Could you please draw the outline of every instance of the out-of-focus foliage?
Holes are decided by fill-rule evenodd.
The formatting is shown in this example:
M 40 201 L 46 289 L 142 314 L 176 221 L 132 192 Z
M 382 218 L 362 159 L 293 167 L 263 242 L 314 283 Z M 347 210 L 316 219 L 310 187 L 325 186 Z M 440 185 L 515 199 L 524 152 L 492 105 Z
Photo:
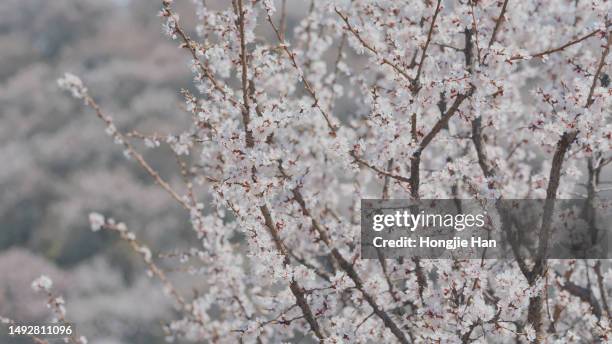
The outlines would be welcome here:
M 87 214 L 93 209 L 107 210 L 118 217 L 130 218 L 132 227 L 157 248 L 176 247 L 189 235 L 181 212 L 141 171 L 124 163 L 124 158 L 100 132 L 102 126 L 83 114 L 79 106 L 61 94 L 55 80 L 66 70 L 87 74 L 100 100 L 110 107 L 119 125 L 144 130 L 177 131 L 188 117 L 177 107 L 180 87 L 188 87 L 189 71 L 185 66 L 186 57 L 162 36 L 156 13 L 160 4 L 151 1 L 43 0 L 4 0 L 0 7 L 0 172 L 0 314 L 10 314 L 18 320 L 44 320 L 48 315 L 43 298 L 35 296 L 29 286 L 32 279 L 43 272 L 53 278 L 58 291 L 66 294 L 71 313 L 79 318 L 78 324 L 85 332 L 97 333 L 99 342 L 116 343 L 122 338 L 131 343 L 154 342 L 154 337 L 160 337 L 158 322 L 170 310 L 146 276 L 132 274 L 135 268 L 140 272 L 142 267 L 128 249 L 106 235 L 95 235 L 88 230 Z M 171 156 L 152 161 L 172 179 L 177 174 L 173 168 L 163 169 L 176 163 Z M 160 300 L 153 303 L 143 301 Z
M 175 216 L 176 208 L 137 170 L 124 167 L 120 151 L 112 150 L 112 144 L 99 135 L 100 125 L 78 111 L 78 106 L 61 95 L 54 82 L 62 71 L 86 72 L 97 91 L 97 97 L 109 105 L 121 125 L 139 129 L 174 130 L 185 117 L 176 106 L 178 89 L 184 86 L 188 71 L 184 66 L 185 57 L 161 37 L 156 14 L 156 4 L 144 1 L 137 2 L 13 0 L 4 2 L 0 11 L 0 86 L 0 158 L 2 165 L 0 172 L 0 216 L 1 222 L 0 249 L 16 245 L 29 247 L 63 265 L 75 264 L 104 248 L 106 244 L 82 229 L 87 227 L 86 214 L 93 209 L 111 209 L 116 215 L 137 214 L 135 227 L 143 228 L 153 238 L 160 239 L 170 232 L 174 235 L 185 225 Z M 162 168 L 173 161 L 159 160 L 158 165 Z

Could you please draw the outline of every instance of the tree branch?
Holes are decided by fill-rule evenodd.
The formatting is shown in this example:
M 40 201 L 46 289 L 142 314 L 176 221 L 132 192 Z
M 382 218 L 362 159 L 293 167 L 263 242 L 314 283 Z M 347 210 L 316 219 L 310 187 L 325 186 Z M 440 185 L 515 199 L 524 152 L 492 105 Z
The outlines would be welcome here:
M 597 279 L 599 290 L 601 300 L 608 319 L 612 319 L 612 317 L 606 294 L 606 286 L 604 283 L 603 276 L 601 270 L 601 262 L 599 259 L 595 264 L 594 269 Z
M 297 305 L 300 307 L 305 318 L 309 324 L 313 332 L 320 341 L 324 341 L 325 337 L 322 333 L 319 325 L 315 318 L 311 309 L 306 300 L 304 290 L 294 278 L 290 283 L 290 289 L 295 297 Z M 264 219 L 264 223 L 268 231 L 272 238 L 278 252 L 284 256 L 284 264 L 288 265 L 290 261 L 289 256 L 284 245 L 274 222 L 270 211 L 267 205 L 262 205 L 259 209 Z
M 593 81 L 590 88 L 585 107 L 589 107 L 594 102 L 593 98 L 593 94 L 596 86 L 597 81 L 604 65 L 607 56 L 609 52 L 612 39 L 612 32 L 609 32 L 607 40 L 606 45 L 602 53 L 596 72 L 593 77 Z
M 364 298 L 372 308 L 374 313 L 382 320 L 385 325 L 395 336 L 402 344 L 408 344 L 409 342 L 406 336 L 388 314 L 365 289 L 362 281 L 352 264 L 347 261 L 342 255 L 333 245 L 326 230 L 323 226 L 318 223 L 311 215 L 306 205 L 305 201 L 298 188 L 296 188 L 292 191 L 295 201 L 300 205 L 303 215 L 311 218 L 311 223 L 313 227 L 318 233 L 320 238 L 331 251 L 331 255 L 354 283 L 356 287 L 362 294 Z
M 489 41 L 488 45 L 489 49 L 495 41 L 496 40 L 496 36 L 501 25 L 504 20 L 504 17 L 509 0 L 504 0 L 500 13 L 496 21 L 494 29 L 491 37 Z
M 437 121 L 428 134 L 424 137 L 416 151 L 412 154 L 410 167 L 411 173 L 409 181 L 411 188 L 411 196 L 415 199 L 419 199 L 420 169 L 421 155 L 422 153 L 435 137 L 447 124 L 451 117 L 455 115 L 463 101 L 473 94 L 473 88 L 466 94 L 458 94 L 454 102 L 444 115 Z
M 532 54 L 526 57 L 532 58 L 536 58 L 562 51 L 563 50 L 571 46 L 581 42 L 601 32 L 602 31 L 598 29 L 586 35 L 572 40 L 558 47 L 549 49 L 544 51 Z M 524 56 L 519 55 L 515 56 L 509 57 L 509 61 L 519 60 L 527 58 Z
M 383 176 L 392 178 L 402 182 L 405 182 L 410 183 L 410 179 L 402 176 L 400 175 L 396 175 L 389 172 L 383 170 L 377 167 L 372 165 L 366 161 L 358 157 L 355 153 L 351 151 L 349 154 L 355 159 L 355 161 L 362 165 L 371 169 L 379 174 Z
M 348 16 L 345 15 L 336 8 L 335 7 L 335 11 L 345 23 L 347 28 L 358 40 L 362 45 L 365 48 L 377 56 L 379 56 L 379 52 L 373 47 L 364 40 L 356 29 L 349 23 Z M 395 63 L 384 57 L 380 57 L 383 64 L 386 64 L 393 68 L 396 72 L 405 78 L 412 83 L 413 79 L 401 68 Z
M 267 13 L 267 21 L 271 26 L 274 31 L 282 49 L 284 50 L 292 64 L 298 73 L 300 78 L 303 82 L 306 90 L 312 98 L 313 98 L 314 102 L 312 106 L 317 108 L 320 112 L 324 118 L 330 131 L 330 136 L 335 136 L 338 128 L 333 125 L 331 121 L 331 116 L 321 107 L 320 102 L 315 90 L 308 80 L 299 66 L 295 58 L 295 54 L 289 48 L 287 44 L 284 40 L 283 36 L 272 20 L 271 16 Z
M 223 85 L 217 81 L 212 71 L 204 64 L 200 60 L 198 56 L 199 51 L 201 48 L 198 43 L 191 39 L 180 25 L 179 22 L 178 17 L 173 11 L 171 7 L 172 2 L 168 1 L 162 0 L 163 8 L 161 14 L 162 16 L 172 18 L 175 24 L 174 31 L 180 37 L 183 42 L 180 47 L 189 50 L 194 62 L 203 74 L 213 86 L 213 88 L 221 94 L 225 100 L 229 101 L 232 105 L 240 107 L 243 111 L 242 104 L 227 93 Z
M 236 25 L 238 29 L 240 42 L 241 77 L 243 100 L 242 116 L 245 133 L 246 146 L 250 148 L 254 146 L 253 132 L 249 129 L 250 115 L 249 93 L 248 71 L 247 50 L 245 40 L 244 22 L 245 20 L 244 15 L 245 13 L 243 9 L 242 0 L 233 0 L 232 3 L 237 16 Z
M 108 128 L 113 128 L 112 134 L 116 141 L 121 143 L 129 154 L 129 156 L 134 158 L 137 162 L 154 180 L 163 189 L 185 209 L 191 211 L 193 207 L 185 201 L 184 197 L 178 194 L 159 174 L 129 142 L 124 134 L 115 128 L 112 118 L 104 114 L 99 106 L 92 97 L 87 94 L 84 98 L 85 104 L 94 110 L 98 118 L 105 122 Z
M 438 0 L 437 3 L 432 20 L 428 33 L 426 41 L 420 58 L 420 62 L 418 64 L 418 68 L 413 83 L 415 89 L 419 89 L 419 83 L 420 77 L 426 56 L 427 50 L 431 40 L 435 26 L 436 19 L 440 11 L 441 4 L 441 0 Z

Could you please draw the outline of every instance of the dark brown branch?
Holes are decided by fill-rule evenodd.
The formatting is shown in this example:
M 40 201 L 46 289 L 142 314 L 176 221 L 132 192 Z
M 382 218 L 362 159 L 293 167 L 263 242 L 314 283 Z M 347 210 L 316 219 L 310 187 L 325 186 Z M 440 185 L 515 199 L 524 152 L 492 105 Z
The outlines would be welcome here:
M 467 344 L 471 342 L 472 341 L 470 338 L 471 335 L 473 331 L 477 326 L 481 325 L 481 321 L 479 318 L 478 321 L 474 322 L 469 326 L 468 331 L 464 333 L 461 337 L 461 340 L 462 344 Z
M 242 116 L 245 133 L 246 147 L 253 147 L 254 145 L 253 132 L 249 129 L 250 115 L 249 93 L 248 70 L 247 51 L 246 47 L 244 25 L 245 20 L 242 0 L 234 0 L 233 3 L 235 14 L 237 15 L 236 24 L 239 33 L 240 45 L 241 80 L 242 87 L 243 101 Z
M 608 318 L 608 319 L 612 319 L 612 317 L 607 298 L 606 289 L 606 287 L 604 283 L 603 276 L 601 270 L 601 261 L 597 261 L 595 264 L 594 269 L 597 279 L 600 295 L 604 309 Z
M 336 259 L 341 267 L 346 273 L 360 291 L 367 302 L 372 308 L 374 313 L 381 319 L 386 326 L 402 344 L 408 344 L 409 340 L 403 332 L 397 325 L 383 308 L 377 304 L 376 300 L 365 290 L 363 283 L 352 264 L 351 264 L 343 258 L 337 249 L 333 248 L 332 250 L 332 254 Z
M 548 247 L 548 240 L 550 232 L 550 224 L 556 198 L 557 191 L 560 183 L 562 165 L 566 154 L 577 135 L 576 131 L 564 133 L 558 142 L 556 148 L 553 158 L 549 176 L 548 186 L 546 192 L 546 201 L 544 208 L 543 216 L 539 236 L 538 255 L 534 266 L 533 273 L 538 276 L 542 276 L 544 266 L 543 266 Z
M 554 203 L 560 181 L 562 164 L 566 154 L 577 135 L 577 131 L 565 132 L 559 141 L 554 155 L 550 173 L 545 206 L 542 223 L 539 234 L 539 241 L 538 254 L 533 269 L 529 270 L 513 243 L 512 248 L 520 268 L 530 284 L 536 283 L 537 279 L 546 273 L 546 254 L 548 247 L 548 238 L 550 230 L 550 222 L 554 208 Z M 472 123 L 472 138 L 477 154 L 479 164 L 485 177 L 494 177 L 497 173 L 495 167 L 487 158 L 486 151 L 483 144 L 481 122 L 481 118 L 477 117 Z M 542 296 L 530 297 L 528 312 L 528 322 L 535 328 L 537 336 L 536 342 L 539 342 L 542 335 Z M 532 55 L 532 57 L 539 57 L 563 50 L 569 46 L 576 44 L 596 34 L 598 30 L 557 48 L 548 50 L 544 52 Z M 602 54 L 597 73 L 594 77 L 594 86 L 609 50 L 610 37 L 608 43 Z M 585 295 L 580 289 L 567 284 L 565 289 L 575 294 Z M 507 234 L 511 225 L 509 219 L 501 219 Z M 586 107 L 591 106 L 593 86 L 589 95 Z M 593 305 L 594 297 L 582 298 Z M 468 62 L 470 54 L 466 45 L 466 62 Z M 592 306 L 596 312 L 598 307 Z M 523 57 L 511 58 L 518 59 Z M 500 214 L 505 213 L 501 210 Z
M 546 200 L 539 234 L 538 251 L 534 266 L 528 279 L 529 283 L 532 284 L 540 277 L 546 273 L 546 256 L 548 248 L 548 240 L 550 233 L 550 224 L 555 202 L 557 192 L 560 181 L 562 165 L 566 154 L 577 135 L 577 131 L 570 131 L 564 133 L 558 143 L 553 158 L 546 195 Z M 541 316 L 542 304 L 542 296 L 535 296 L 530 299 L 528 310 L 528 321 L 535 329 L 537 336 L 536 342 L 540 343 L 540 339 L 543 329 Z M 595 84 L 602 67 L 609 52 L 610 40 L 609 34 L 606 47 L 603 50 L 598 69 L 594 78 L 593 85 Z M 592 85 L 585 107 L 589 107 L 592 103 L 592 92 L 594 88 Z M 595 33 L 593 33 L 575 41 L 578 42 L 587 38 Z M 554 51 L 561 50 L 572 44 L 569 43 Z M 575 288 L 572 288 L 573 291 L 579 291 Z
M 422 52 L 415 77 L 413 83 L 415 89 L 419 89 L 419 83 L 420 77 L 426 56 L 427 50 L 431 40 L 435 26 L 436 19 L 440 11 L 441 4 L 441 0 L 438 0 L 437 3 L 432 20 L 428 33 L 426 42 Z
M 593 102 L 593 95 L 596 84 L 598 80 L 606 59 L 609 52 L 612 39 L 612 32 L 609 32 L 607 40 L 606 45 L 602 53 L 596 72 L 593 77 L 593 81 L 591 85 L 587 99 L 586 105 L 587 109 Z
M 296 298 L 297 304 L 300 308 L 311 328 L 319 340 L 323 341 L 324 337 L 314 316 L 311 309 L 306 300 L 305 296 L 304 291 L 295 280 L 292 280 L 290 284 L 290 288 L 293 294 Z
M 324 271 L 310 263 L 305 259 L 304 258 L 299 256 L 292 251 L 287 249 L 287 253 L 296 261 L 305 267 L 312 270 L 313 272 L 326 281 L 329 282 L 331 281 L 331 276 L 325 271 Z
M 482 120 L 480 116 L 479 116 L 472 121 L 472 139 L 477 154 L 478 162 L 485 177 L 488 178 L 494 177 L 497 174 L 496 167 L 493 163 L 489 161 L 484 144 L 481 122 Z
M 366 161 L 358 157 L 357 156 L 354 152 L 350 152 L 350 154 L 355 160 L 357 162 L 362 165 L 371 169 L 379 174 L 383 176 L 392 178 L 402 182 L 405 182 L 410 183 L 410 179 L 400 175 L 396 175 L 372 165 Z
M 469 1 L 470 6 L 471 8 L 472 26 L 471 30 L 473 31 L 474 35 L 474 40 L 476 48 L 477 56 L 477 60 L 481 65 L 482 63 L 481 52 L 480 42 L 479 44 L 479 39 L 480 33 L 479 35 L 478 25 L 475 12 L 476 12 L 475 7 L 476 1 Z
M 588 225 L 591 237 L 591 243 L 596 244 L 599 237 L 599 232 L 596 221 L 596 197 L 598 186 L 597 180 L 601 169 L 600 165 L 594 160 L 596 160 L 593 156 L 587 159 L 587 164 L 588 180 L 586 186 L 587 193 L 585 202 L 581 212 L 581 217 Z M 597 157 L 597 152 L 593 155 Z
M 465 42 L 464 49 L 463 49 L 465 61 L 465 67 L 469 74 L 473 74 L 473 62 L 472 64 L 473 56 L 473 43 L 472 39 L 473 35 L 473 31 L 470 29 L 466 27 L 464 30 Z
M 508 215 L 510 213 L 501 207 L 501 199 L 496 205 L 501 219 L 502 231 L 507 235 L 512 250 L 518 266 L 521 271 L 527 280 L 530 280 L 531 270 L 527 265 L 524 258 L 521 256 L 518 245 L 516 237 L 518 233 L 512 231 L 512 226 L 514 225 L 518 227 L 519 225 L 514 217 Z
M 290 284 L 290 289 L 295 297 L 297 305 L 300 307 L 305 318 L 309 324 L 313 332 L 320 341 L 323 341 L 325 337 L 322 333 L 318 323 L 306 300 L 304 290 L 294 278 Z M 271 214 L 267 205 L 264 205 L 259 208 L 264 219 L 264 223 L 273 240 L 278 252 L 284 256 L 284 261 L 285 265 L 289 265 L 289 256 L 276 227 Z
M 564 133 L 559 141 L 558 141 L 551 166 L 541 225 L 539 232 L 537 254 L 533 268 L 526 277 L 530 285 L 535 284 L 537 280 L 545 274 L 547 265 L 546 256 L 548 249 L 551 219 L 553 214 L 558 187 L 560 182 L 562 165 L 566 154 L 577 135 L 576 131 Z M 536 338 L 535 343 L 540 343 L 543 335 L 543 327 L 542 314 L 543 300 L 541 295 L 530 297 L 529 301 L 527 321 L 533 326 L 536 333 Z
M 570 281 L 568 281 L 561 285 L 560 284 L 561 289 L 567 291 L 572 295 L 578 297 L 582 301 L 590 305 L 594 315 L 598 318 L 601 318 L 602 312 L 601 308 L 591 289 L 580 286 Z
M 127 139 L 126 135 L 117 130 L 116 130 L 113 136 L 121 142 L 125 149 L 148 174 L 154 179 L 155 183 L 159 185 L 163 189 L 186 210 L 191 211 L 192 207 L 189 203 L 185 201 L 183 197 L 176 192 L 168 182 L 161 177 L 161 176 L 144 158 L 132 145 Z M 112 118 L 103 113 L 100 107 L 90 95 L 85 95 L 84 100 L 85 104 L 95 111 L 97 117 L 103 121 L 108 126 L 114 125 Z
M 457 51 L 463 51 L 463 49 L 461 48 L 456 47 L 448 44 L 436 42 L 433 43 L 433 44 L 442 48 L 445 48 Z
M 389 275 L 387 266 L 385 258 L 383 253 L 381 249 L 377 247 L 377 253 L 378 261 L 380 265 L 388 287 L 390 294 L 394 300 L 394 301 L 398 302 L 400 301 L 394 288 L 394 284 Z M 382 199 L 389 199 L 389 193 L 390 177 L 385 175 L 381 196 Z M 387 167 L 387 171 L 392 170 L 393 166 L 393 159 L 389 159 Z
M 455 99 L 455 100 L 451 106 L 443 116 L 436 123 L 432 128 L 428 134 L 424 137 L 419 146 L 418 151 L 422 152 L 431 142 L 435 137 L 444 127 L 449 121 L 456 113 L 464 100 L 471 96 L 474 91 L 472 87 L 466 94 L 458 94 Z
M 528 55 L 528 57 L 532 58 L 536 58 L 555 53 L 563 50 L 571 46 L 581 42 L 601 32 L 602 31 L 598 29 L 586 35 L 572 40 L 558 47 L 549 49 L 541 52 Z M 519 56 L 513 56 L 509 58 L 510 61 L 523 59 L 527 57 L 518 55 Z
M 320 238 L 331 251 L 332 258 L 338 263 L 341 268 L 349 277 L 353 282 L 358 290 L 362 293 L 363 297 L 372 308 L 374 313 L 382 320 L 385 325 L 395 336 L 402 344 L 407 344 L 409 342 L 406 336 L 385 310 L 377 303 L 373 296 L 368 293 L 365 289 L 361 279 L 351 263 L 347 261 L 337 249 L 333 245 L 326 229 L 321 225 L 311 215 L 306 205 L 305 201 L 298 188 L 293 190 L 294 200 L 299 204 L 304 216 L 311 218 L 312 227 L 318 232 Z
M 504 0 L 500 13 L 496 21 L 494 29 L 492 35 L 488 44 L 489 49 L 495 41 L 496 40 L 496 36 L 501 25 L 504 20 L 504 17 L 509 0 Z
M 390 181 L 389 176 L 385 176 L 382 191 L 382 199 L 389 199 L 389 187 Z M 393 167 L 393 159 L 389 159 L 387 167 L 387 171 L 391 171 Z
M 420 173 L 421 154 L 432 141 L 435 137 L 447 124 L 451 117 L 455 115 L 463 101 L 473 94 L 473 88 L 466 94 L 458 94 L 454 102 L 444 115 L 437 121 L 428 134 L 424 137 L 416 151 L 411 155 L 411 164 L 410 168 L 411 172 L 409 182 L 411 189 L 411 196 L 415 199 L 419 199 Z

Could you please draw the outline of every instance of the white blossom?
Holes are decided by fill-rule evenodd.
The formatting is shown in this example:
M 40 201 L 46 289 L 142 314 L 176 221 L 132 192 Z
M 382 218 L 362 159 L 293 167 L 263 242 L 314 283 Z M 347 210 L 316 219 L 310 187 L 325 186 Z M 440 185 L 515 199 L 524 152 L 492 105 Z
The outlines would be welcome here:
M 31 286 L 35 291 L 40 292 L 49 292 L 53 286 L 53 282 L 49 277 L 45 275 L 42 275 L 33 281 Z
M 65 73 L 64 77 L 58 79 L 57 82 L 60 88 L 70 92 L 72 96 L 78 99 L 84 98 L 87 94 L 87 88 L 83 84 L 79 77 L 71 73 Z
M 89 214 L 89 221 L 91 226 L 91 230 L 95 232 L 96 231 L 100 230 L 105 224 L 105 217 L 102 215 L 98 213 L 93 212 Z

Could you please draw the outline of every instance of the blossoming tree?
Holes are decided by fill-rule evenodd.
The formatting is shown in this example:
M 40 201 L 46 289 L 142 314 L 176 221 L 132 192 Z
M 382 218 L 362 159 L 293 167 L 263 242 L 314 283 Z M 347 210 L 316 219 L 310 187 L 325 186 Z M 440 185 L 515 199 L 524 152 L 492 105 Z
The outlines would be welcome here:
M 289 33 L 285 8 L 293 2 L 233 0 L 217 11 L 196 0 L 198 24 L 193 33 L 183 25 L 170 0 L 163 0 L 160 15 L 165 33 L 192 59 L 193 87 L 181 90 L 192 123 L 189 131 L 162 136 L 119 129 L 76 75 L 67 74 L 58 83 L 90 107 L 106 126 L 106 133 L 184 209 L 200 241 L 184 257 L 204 264 L 190 272 L 206 276 L 206 285 L 196 285 L 197 297 L 183 296 L 155 263 L 151 251 L 122 224 L 96 213 L 90 216 L 92 228 L 116 231 L 133 246 L 182 311 L 182 318 L 169 321 L 167 336 L 222 343 L 287 341 L 306 336 L 323 343 L 366 342 L 430 343 L 513 342 L 603 342 L 612 340 L 608 296 L 612 285 L 612 272 L 606 263 L 591 260 L 553 261 L 516 257 L 514 261 L 478 260 L 361 260 L 359 254 L 359 202 L 361 198 L 547 198 L 571 198 L 585 184 L 588 199 L 598 198 L 601 171 L 612 161 L 611 93 L 608 62 L 611 38 L 611 1 L 422 0 L 416 1 L 357 0 L 353 1 L 309 1 L 308 11 Z M 139 138 L 151 149 L 168 144 L 176 156 L 184 183 L 171 183 L 139 154 Z

